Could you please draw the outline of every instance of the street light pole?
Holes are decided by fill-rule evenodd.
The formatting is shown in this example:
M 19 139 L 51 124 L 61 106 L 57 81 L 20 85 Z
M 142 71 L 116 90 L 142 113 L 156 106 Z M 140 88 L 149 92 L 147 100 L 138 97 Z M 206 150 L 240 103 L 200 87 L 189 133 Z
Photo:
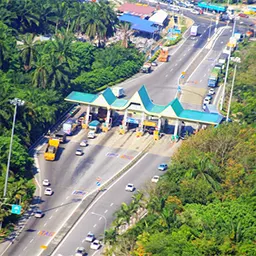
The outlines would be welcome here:
M 222 110 L 223 109 L 225 94 L 227 80 L 229 67 L 231 55 L 231 49 L 228 56 L 228 59 L 226 69 L 225 76 L 224 80 L 223 91 L 220 104 L 220 110 Z M 236 23 L 236 18 L 235 16 L 234 21 L 232 33 L 232 37 L 234 36 Z
M 5 179 L 4 193 L 3 196 L 5 199 L 7 192 L 8 180 L 9 174 L 10 164 L 12 149 L 13 139 L 15 126 L 17 110 L 17 107 L 20 106 L 24 105 L 25 102 L 17 98 L 16 98 L 12 100 L 11 99 L 10 104 L 15 105 L 13 120 L 12 127 L 11 138 L 10 142 L 8 158 L 6 174 Z
M 94 212 L 91 212 L 91 214 L 96 215 L 103 218 L 105 223 L 104 226 L 103 242 L 103 247 L 105 244 L 105 234 L 107 226 L 107 220 L 105 216 Z
M 208 38 L 208 42 L 210 39 L 211 33 L 212 19 L 211 17 L 211 23 L 210 24 Z
M 237 68 L 237 64 L 235 64 L 234 72 L 233 77 L 231 89 L 229 101 L 227 114 L 226 118 L 226 122 L 228 122 L 230 113 L 231 104 L 233 92 L 234 85 L 236 73 Z

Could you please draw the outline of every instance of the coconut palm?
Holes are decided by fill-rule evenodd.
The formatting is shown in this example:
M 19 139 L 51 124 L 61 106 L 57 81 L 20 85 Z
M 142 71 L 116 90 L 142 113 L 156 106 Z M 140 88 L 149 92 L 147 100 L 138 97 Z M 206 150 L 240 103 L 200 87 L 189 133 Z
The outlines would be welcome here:
M 67 6 L 65 2 L 57 2 L 53 9 L 55 14 L 55 34 L 57 34 L 59 27 L 64 25 L 67 15 Z
M 47 85 L 47 83 L 49 76 L 49 71 L 48 73 L 46 58 L 45 59 L 43 55 L 34 65 L 35 65 L 35 69 L 33 72 L 32 82 L 33 86 L 43 88 L 45 89 Z
M 124 48 L 128 48 L 129 35 L 131 31 L 131 27 L 130 23 L 125 22 L 122 22 L 119 24 L 119 28 L 123 35 L 122 43 L 121 44 Z

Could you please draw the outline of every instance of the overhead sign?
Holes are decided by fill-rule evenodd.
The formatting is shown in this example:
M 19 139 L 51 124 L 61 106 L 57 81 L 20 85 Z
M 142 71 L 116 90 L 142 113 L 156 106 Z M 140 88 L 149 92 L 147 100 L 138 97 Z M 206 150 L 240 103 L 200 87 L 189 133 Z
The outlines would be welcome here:
M 96 182 L 96 185 L 99 186 L 102 184 L 100 182 Z
M 12 206 L 11 213 L 16 214 L 21 214 L 21 209 L 23 208 L 19 205 L 13 204 Z
M 126 121 L 128 123 L 139 124 L 139 120 L 132 118 L 127 118 Z

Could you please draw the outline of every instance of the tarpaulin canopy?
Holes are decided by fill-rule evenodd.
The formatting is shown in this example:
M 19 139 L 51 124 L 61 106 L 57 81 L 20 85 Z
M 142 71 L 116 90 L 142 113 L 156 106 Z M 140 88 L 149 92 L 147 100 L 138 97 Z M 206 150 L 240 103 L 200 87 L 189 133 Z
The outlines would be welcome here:
M 168 13 L 162 10 L 158 10 L 155 14 L 150 17 L 149 20 L 150 21 L 155 22 L 153 23 L 160 25 L 161 27 L 167 18 L 168 16 Z
M 132 24 L 132 29 L 144 32 L 153 33 L 157 31 L 158 31 L 158 29 L 152 25 L 154 25 L 154 22 L 153 22 L 146 20 L 140 18 L 136 16 L 128 14 L 123 14 L 123 15 L 119 17 L 120 22 L 121 21 L 128 22 Z

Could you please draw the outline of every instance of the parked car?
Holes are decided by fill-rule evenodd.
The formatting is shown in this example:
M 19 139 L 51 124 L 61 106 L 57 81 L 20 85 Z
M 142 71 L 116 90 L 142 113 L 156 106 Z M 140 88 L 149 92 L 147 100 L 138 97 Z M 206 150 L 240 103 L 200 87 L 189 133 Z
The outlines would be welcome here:
M 43 182 L 43 186 L 49 186 L 50 184 L 49 180 L 48 179 L 44 179 Z
M 201 13 L 197 10 L 193 9 L 192 8 L 191 13 L 198 15 Z
M 84 247 L 78 247 L 76 250 L 75 256 L 85 256 L 86 252 Z
M 95 131 L 92 131 L 92 130 L 88 132 L 88 136 L 86 136 L 90 139 L 94 139 L 95 137 Z
M 93 233 L 89 232 L 87 235 L 85 240 L 89 242 L 93 242 L 95 239 L 95 237 Z
M 36 210 L 34 214 L 35 218 L 42 218 L 44 215 L 44 213 L 40 210 Z
M 51 196 L 53 194 L 53 190 L 50 188 L 46 188 L 44 192 L 44 196 L 45 195 Z
M 243 13 L 239 13 L 238 16 L 244 18 L 249 18 L 249 16 L 248 15 Z
M 91 243 L 90 248 L 94 250 L 98 250 L 99 249 L 101 245 L 99 240 L 95 240 Z
M 158 66 L 157 62 L 153 61 L 151 64 L 151 66 Z
M 133 192 L 135 189 L 134 185 L 130 183 L 128 183 L 125 188 L 126 191 Z
M 80 143 L 81 148 L 82 147 L 84 147 L 88 146 L 88 141 L 86 140 L 82 140 Z
M 165 163 L 163 163 L 158 166 L 158 170 L 163 171 L 165 171 L 168 167 L 169 166 Z
M 75 153 L 75 155 L 80 156 L 84 155 L 83 154 L 83 153 L 82 149 L 77 149 Z
M 203 102 L 203 104 L 210 104 L 211 103 L 211 99 L 206 97 Z
M 153 177 L 152 176 L 151 182 L 153 183 L 157 183 L 159 181 L 160 177 L 156 175 Z

